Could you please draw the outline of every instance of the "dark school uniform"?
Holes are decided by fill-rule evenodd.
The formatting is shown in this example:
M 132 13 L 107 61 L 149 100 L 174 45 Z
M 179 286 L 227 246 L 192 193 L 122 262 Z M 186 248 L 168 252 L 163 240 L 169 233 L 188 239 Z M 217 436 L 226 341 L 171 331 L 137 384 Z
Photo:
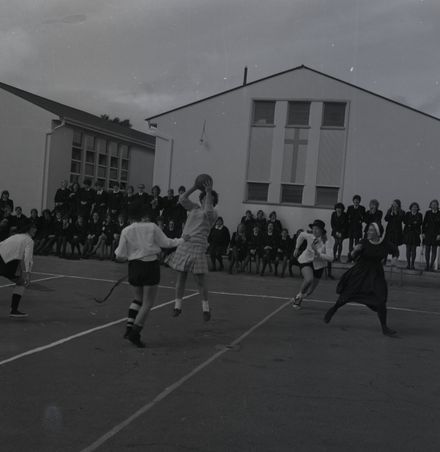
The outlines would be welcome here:
M 117 192 L 113 190 L 113 191 L 109 192 L 108 195 L 107 199 L 108 207 L 110 214 L 114 217 L 118 215 L 119 215 L 122 210 L 124 201 L 124 196 L 123 192 L 119 190 Z
M 291 254 L 292 250 L 292 239 L 289 237 L 286 238 L 280 237 L 278 241 L 277 247 L 276 256 L 279 259 L 289 258 Z
M 151 197 L 149 202 L 149 206 L 150 218 L 152 222 L 155 222 L 160 215 L 163 208 L 162 198 L 160 196 L 156 197 Z
M 253 227 L 255 226 L 255 219 L 252 217 L 249 218 L 245 216 L 244 215 L 241 219 L 241 225 L 242 223 L 245 227 L 248 238 L 250 238 L 251 235 L 253 231 Z
M 364 234 L 366 234 L 369 226 L 370 224 L 375 223 L 379 226 L 379 229 L 382 236 L 384 229 L 382 224 L 383 212 L 380 210 L 376 210 L 374 213 L 370 211 L 365 212 L 363 220 L 366 225 L 365 224 Z
M 146 193 L 138 193 L 140 192 L 133 194 L 134 199 L 134 203 L 138 206 L 146 207 L 150 207 L 150 196 Z
M 432 210 L 428 210 L 425 215 L 423 222 L 422 231 L 425 236 L 424 241 L 425 246 L 439 246 L 439 241 L 437 240 L 437 236 L 440 235 L 440 210 L 434 213 Z
M 102 232 L 102 223 L 99 219 L 96 223 L 93 220 L 88 223 L 87 228 L 87 236 L 93 236 L 91 240 L 94 246 L 96 244 Z
M 68 207 L 69 214 L 72 218 L 76 218 L 78 216 L 79 204 L 80 197 L 80 193 L 78 190 L 77 192 L 71 191 L 69 195 L 69 199 L 68 203 L 69 209 Z
M 95 192 L 92 188 L 88 189 L 84 188 L 80 190 L 79 197 L 78 211 L 78 215 L 82 216 L 88 219 L 91 213 L 91 209 L 95 199 Z
M 245 233 L 244 235 L 237 233 L 239 232 L 234 232 L 231 239 L 230 244 L 230 246 L 234 254 L 234 256 L 238 261 L 242 261 L 246 258 L 248 249 L 248 243 Z
M 332 231 L 331 235 L 336 239 L 341 240 L 345 239 L 347 237 L 348 227 L 348 218 L 347 214 L 343 211 L 340 216 L 335 212 L 333 212 L 331 218 L 331 227 Z M 339 238 L 337 234 L 342 234 Z
M 259 228 L 262 233 L 265 233 L 267 230 L 267 221 L 265 218 L 259 219 L 257 218 L 255 221 L 255 223 Z
M 270 261 L 271 261 L 275 258 L 278 246 L 279 240 L 279 236 L 273 232 L 270 236 L 269 233 L 265 233 L 264 235 L 263 233 L 263 241 L 262 245 L 263 249 L 263 254 L 264 258 L 269 260 Z
M 403 226 L 405 214 L 401 209 L 395 212 L 391 209 L 389 209 L 385 217 L 385 221 L 387 222 L 386 231 L 386 240 L 391 243 L 397 246 L 402 245 L 404 241 L 403 230 Z
M 8 200 L 4 200 L 0 199 L 0 213 L 3 214 L 5 208 L 8 206 L 10 207 L 11 213 L 14 209 L 14 204 L 13 200 L 9 199 Z
M 71 241 L 77 243 L 84 245 L 87 238 L 88 228 L 86 222 L 81 225 L 77 222 L 76 221 L 72 228 L 72 236 Z
M 281 221 L 277 219 L 278 220 L 271 221 L 270 219 L 267 223 L 267 225 L 271 224 L 273 225 L 274 233 L 278 235 L 280 235 L 282 230 L 282 225 Z
M 166 197 L 162 198 L 162 202 L 163 210 L 162 214 L 164 218 L 165 223 L 167 223 L 171 220 L 176 221 L 175 214 L 178 198 L 177 196 L 170 197 Z
M 135 200 L 134 194 L 130 195 L 129 194 L 125 194 L 123 198 L 122 208 L 122 212 L 123 212 L 126 217 L 134 204 Z
M 214 226 L 211 230 L 210 234 L 208 238 L 209 248 L 209 253 L 212 255 L 223 255 L 225 254 L 231 239 L 229 230 L 224 224 L 221 228 Z
M 365 213 L 365 209 L 362 205 L 357 208 L 353 205 L 348 207 L 347 211 L 348 233 L 348 237 L 352 239 L 357 239 L 357 240 L 362 238 L 362 232 L 363 228 L 362 226 L 364 219 Z
M 251 256 L 261 257 L 262 256 L 263 244 L 263 233 L 259 231 L 256 235 L 253 231 L 249 238 L 248 245 L 248 254 Z
M 407 212 L 404 217 L 404 223 L 403 240 L 406 246 L 416 246 L 421 246 L 421 236 L 422 232 L 423 218 L 422 214 L 418 211 L 415 215 L 411 212 Z
M 63 215 L 67 213 L 69 211 L 69 207 L 70 191 L 68 188 L 62 189 L 64 188 L 60 188 L 56 191 L 54 199 L 55 205 L 55 211 L 60 211 Z
M 29 221 L 28 217 L 22 214 L 19 216 L 17 215 L 16 214 L 14 224 L 15 222 L 15 227 L 19 230 L 29 222 Z
M 95 193 L 93 212 L 97 212 L 99 214 L 100 218 L 104 218 L 106 215 L 108 207 L 108 193 L 104 190 L 100 190 Z

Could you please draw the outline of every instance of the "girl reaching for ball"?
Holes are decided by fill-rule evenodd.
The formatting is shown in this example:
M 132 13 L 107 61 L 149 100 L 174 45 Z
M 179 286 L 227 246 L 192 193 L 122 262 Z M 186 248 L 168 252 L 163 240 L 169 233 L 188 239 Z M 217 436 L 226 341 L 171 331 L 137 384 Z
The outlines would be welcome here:
M 217 218 L 217 213 L 214 208 L 218 202 L 218 194 L 212 189 L 213 185 L 212 178 L 206 176 L 202 179 L 199 175 L 194 186 L 180 196 L 179 203 L 187 210 L 188 214 L 187 220 L 183 231 L 183 235 L 187 235 L 191 237 L 188 241 L 179 245 L 175 253 L 169 258 L 169 266 L 178 272 L 176 287 L 176 296 L 173 314 L 174 317 L 178 317 L 182 312 L 182 303 L 188 272 L 194 275 L 202 300 L 202 305 L 203 319 L 208 322 L 211 318 L 211 314 L 208 299 L 208 292 L 205 275 L 208 271 L 208 265 L 206 252 L 208 245 L 208 237 L 211 229 L 215 223 Z M 189 198 L 197 189 L 201 191 L 199 198 L 200 205 L 191 201 Z

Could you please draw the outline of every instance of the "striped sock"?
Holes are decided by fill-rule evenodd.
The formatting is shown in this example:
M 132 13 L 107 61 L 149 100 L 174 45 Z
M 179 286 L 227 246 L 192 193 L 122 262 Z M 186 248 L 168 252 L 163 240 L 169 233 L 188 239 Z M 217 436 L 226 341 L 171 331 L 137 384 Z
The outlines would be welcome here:
M 140 308 L 142 304 L 143 303 L 137 300 L 133 300 L 129 307 L 128 315 L 127 320 L 127 328 L 129 328 L 133 327 L 134 322 Z

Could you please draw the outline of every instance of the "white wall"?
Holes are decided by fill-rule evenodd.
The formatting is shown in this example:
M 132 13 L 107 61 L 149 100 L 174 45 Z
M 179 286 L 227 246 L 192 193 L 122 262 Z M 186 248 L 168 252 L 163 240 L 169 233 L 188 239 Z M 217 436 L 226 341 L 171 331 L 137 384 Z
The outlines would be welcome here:
M 332 210 L 249 203 L 244 202 L 252 99 L 347 101 L 350 107 L 348 129 L 347 153 L 341 199 L 346 204 L 350 204 L 353 193 L 360 193 L 367 204 L 370 198 L 379 198 L 385 211 L 394 198 L 399 197 L 405 208 L 415 199 L 425 208 L 433 197 L 440 197 L 440 152 L 436 149 L 440 139 L 440 122 L 339 82 L 304 69 L 270 79 L 154 119 L 158 126 L 158 132 L 174 137 L 174 151 L 172 181 L 174 188 L 181 184 L 190 185 L 198 173 L 205 172 L 212 174 L 221 197 L 220 212 L 230 226 L 235 225 L 244 211 L 249 208 L 254 211 L 261 207 L 267 212 L 276 210 L 292 231 L 319 217 L 328 222 Z M 157 140 L 155 182 L 164 187 L 168 185 L 169 142 Z M 198 143 L 206 120 L 206 146 Z
M 50 131 L 51 123 L 55 116 L 36 106 L 0 89 L 0 190 L 8 189 L 15 204 L 21 206 L 27 215 L 32 207 L 40 210 L 42 201 L 42 187 L 45 140 L 46 133 Z
M 153 176 L 155 156 L 154 150 L 133 145 L 130 145 L 129 182 L 128 180 L 128 185 L 133 185 L 136 191 L 136 186 L 141 183 L 145 184 L 147 192 L 149 192 L 153 184 Z

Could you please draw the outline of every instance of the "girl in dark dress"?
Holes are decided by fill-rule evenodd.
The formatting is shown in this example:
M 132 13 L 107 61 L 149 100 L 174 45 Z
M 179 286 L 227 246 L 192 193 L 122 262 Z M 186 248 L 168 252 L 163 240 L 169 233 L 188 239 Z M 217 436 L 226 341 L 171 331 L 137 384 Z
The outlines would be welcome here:
M 368 227 L 367 236 L 353 251 L 353 258 L 356 259 L 356 264 L 343 275 L 337 286 L 338 299 L 334 306 L 325 314 L 324 322 L 329 323 L 337 310 L 346 304 L 354 302 L 364 304 L 372 310 L 377 313 L 382 329 L 383 334 L 389 336 L 394 336 L 396 332 L 388 327 L 387 322 L 387 310 L 386 306 L 388 294 L 388 289 L 383 267 L 383 263 L 389 254 L 392 254 L 394 258 L 398 258 L 398 249 L 381 238 L 379 225 L 373 223 Z
M 130 185 L 130 186 L 127 187 L 126 193 L 123 199 L 123 207 L 122 211 L 125 216 L 127 216 L 129 211 L 131 211 L 132 206 L 133 206 L 135 201 L 134 192 L 134 187 Z
M 78 258 L 82 257 L 82 251 L 81 247 L 84 247 L 87 237 L 87 225 L 83 217 L 79 216 L 74 224 L 73 223 L 72 232 L 71 241 L 70 241 L 72 253 L 71 254 L 71 259 L 75 258 L 75 250 L 78 249 Z
M 160 215 L 163 208 L 163 203 L 162 198 L 160 195 L 161 191 L 159 186 L 156 185 L 152 187 L 152 195 L 150 201 L 151 221 L 155 223 L 157 219 Z
M 92 209 L 92 213 L 97 212 L 101 219 L 106 216 L 108 208 L 108 193 L 104 189 L 103 183 L 100 181 L 95 182 L 95 192 L 94 201 Z
M 99 217 L 99 216 L 96 212 L 92 215 L 92 219 L 89 223 L 87 227 L 87 235 L 86 242 L 85 246 L 83 250 L 83 258 L 87 258 L 91 256 L 93 248 L 97 243 L 102 233 L 102 222 Z
M 245 225 L 246 230 L 246 234 L 249 239 L 252 234 L 253 228 L 255 224 L 255 219 L 251 211 L 247 210 L 244 214 L 246 215 L 241 218 L 241 224 Z
M 275 231 L 273 223 L 269 222 L 267 226 L 267 232 L 263 234 L 262 254 L 263 254 L 262 260 L 263 262 L 261 271 L 259 276 L 264 276 L 266 267 L 269 266 L 269 270 L 272 271 L 272 263 L 274 263 L 278 247 L 279 239 L 279 235 Z
M 9 191 L 5 190 L 3 191 L 2 192 L 0 198 L 0 215 L 1 217 L 4 212 L 4 210 L 6 206 L 9 206 L 11 213 L 14 209 L 14 204 L 12 200 L 8 197 L 10 196 Z
M 337 203 L 335 206 L 335 211 L 332 213 L 331 220 L 332 235 L 334 239 L 334 246 L 333 250 L 334 258 L 334 262 L 340 262 L 343 248 L 343 243 L 345 239 L 347 234 L 348 222 L 347 216 L 345 212 L 345 206 L 341 203 Z
M 432 200 L 429 207 L 431 209 L 427 211 L 424 218 L 422 230 L 422 237 L 424 242 L 425 248 L 426 271 L 432 271 L 437 257 L 437 248 L 440 242 L 440 217 L 439 204 L 438 200 Z
M 275 276 L 278 276 L 278 268 L 280 263 L 282 263 L 281 278 L 284 278 L 289 258 L 292 252 L 292 241 L 289 235 L 288 230 L 284 228 L 281 232 L 281 235 L 279 239 L 275 259 Z
M 379 226 L 380 233 L 382 236 L 384 229 L 382 224 L 383 212 L 379 208 L 379 203 L 377 199 L 372 199 L 369 204 L 369 210 L 365 214 L 363 220 L 366 225 L 364 231 L 364 238 L 366 238 L 368 229 L 370 224 L 375 223 Z
M 260 231 L 260 232 L 264 234 L 267 230 L 267 220 L 266 220 L 264 212 L 261 210 L 260 209 L 257 213 L 256 219 L 255 222 L 258 227 L 259 227 Z
M 209 252 L 212 265 L 212 271 L 216 271 L 216 262 L 218 261 L 220 265 L 220 271 L 223 271 L 224 267 L 223 262 L 223 256 L 226 252 L 230 241 L 230 233 L 228 229 L 224 224 L 223 218 L 218 216 L 215 226 L 211 230 L 210 234 L 208 238 L 209 248 Z
M 254 225 L 251 236 L 249 238 L 248 242 L 247 255 L 245 261 L 243 265 L 245 269 L 248 264 L 252 265 L 252 261 L 255 261 L 256 267 L 256 273 L 258 274 L 260 270 L 260 262 L 262 257 L 263 239 L 263 235 L 257 225 Z
M 55 211 L 59 210 L 63 213 L 61 214 L 63 215 L 67 214 L 69 207 L 69 199 L 70 191 L 68 187 L 67 181 L 63 180 L 61 184 L 60 188 L 57 189 L 54 200 L 55 206 Z
M 407 269 L 415 270 L 415 264 L 417 249 L 421 244 L 421 238 L 423 219 L 422 214 L 419 212 L 420 208 L 417 202 L 413 202 L 410 206 L 410 211 L 405 214 L 404 219 L 404 224 L 405 224 L 403 236 L 404 236 L 404 242 L 406 246 Z
M 175 212 L 178 199 L 179 198 L 174 195 L 174 190 L 170 188 L 167 192 L 167 196 L 163 198 L 162 197 L 162 202 L 163 210 L 162 214 L 164 218 L 166 224 L 168 224 L 171 220 L 175 221 Z
M 349 263 L 351 260 L 350 256 L 353 249 L 356 244 L 357 245 L 362 237 L 362 225 L 364 221 L 365 213 L 365 209 L 361 204 L 360 206 L 361 198 L 358 194 L 353 197 L 353 205 L 349 206 L 347 210 L 348 235 L 349 241 Z
M 277 215 L 275 211 L 274 211 L 270 213 L 269 218 L 268 225 L 271 224 L 273 225 L 274 229 L 274 233 L 278 236 L 280 236 L 282 229 L 283 229 L 280 220 L 277 219 Z
M 68 203 L 69 209 L 69 214 L 75 221 L 78 215 L 79 200 L 80 192 L 80 186 L 77 182 L 72 185 L 71 193 L 70 191 Z
M 248 243 L 245 226 L 243 224 L 239 224 L 236 232 L 233 233 L 230 244 L 230 262 L 229 273 L 232 274 L 235 267 L 237 268 L 237 271 L 244 271 L 244 264 L 247 254 L 247 249 Z
M 397 199 L 393 201 L 393 202 L 385 217 L 385 220 L 387 223 L 385 239 L 390 243 L 398 247 L 403 244 L 403 223 L 405 215 L 401 208 L 401 201 Z

